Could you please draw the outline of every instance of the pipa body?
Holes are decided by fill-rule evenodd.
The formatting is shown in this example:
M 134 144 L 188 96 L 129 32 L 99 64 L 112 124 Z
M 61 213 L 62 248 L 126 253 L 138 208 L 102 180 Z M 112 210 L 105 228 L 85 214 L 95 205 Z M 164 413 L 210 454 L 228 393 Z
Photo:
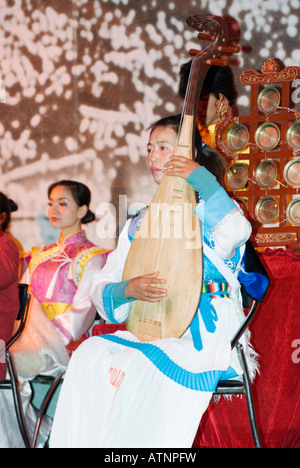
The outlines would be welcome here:
M 193 212 L 196 206 L 196 198 L 194 189 L 182 178 L 170 176 L 164 176 L 142 221 L 130 248 L 125 265 L 123 275 L 123 281 L 139 276 L 160 271 L 159 277 L 167 281 L 164 287 L 168 292 L 166 297 L 159 302 L 134 301 L 131 305 L 131 310 L 126 325 L 128 330 L 138 337 L 140 341 L 152 341 L 157 339 L 182 336 L 192 321 L 199 303 L 202 285 L 202 250 L 201 229 L 199 220 Z M 181 131 L 175 152 L 176 155 L 192 158 L 193 154 L 193 139 L 194 121 L 192 116 L 186 116 L 182 124 Z

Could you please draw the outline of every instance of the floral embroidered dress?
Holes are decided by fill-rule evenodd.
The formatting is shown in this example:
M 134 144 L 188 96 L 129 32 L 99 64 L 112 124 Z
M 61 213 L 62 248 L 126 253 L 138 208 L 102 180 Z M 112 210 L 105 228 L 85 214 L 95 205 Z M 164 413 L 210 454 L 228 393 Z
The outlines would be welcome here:
M 56 367 L 65 368 L 68 363 L 68 354 L 65 348 L 85 335 L 95 319 L 96 311 L 90 296 L 90 290 L 94 274 L 98 273 L 105 264 L 107 257 L 107 251 L 99 248 L 88 240 L 84 231 L 79 231 L 65 238 L 60 237 L 59 241 L 51 245 L 33 249 L 30 255 L 26 257 L 28 268 L 25 273 L 22 281 L 30 283 L 33 301 L 27 325 L 25 331 L 13 350 L 14 359 L 20 377 L 30 378 L 38 373 L 47 373 Z
M 100 272 L 106 260 L 106 252 L 93 244 L 87 239 L 84 231 L 80 231 L 64 239 L 60 238 L 58 243 L 36 250 L 31 256 L 29 267 L 31 281 L 32 293 L 41 305 L 46 315 L 63 335 L 67 343 L 80 338 L 89 328 L 95 318 L 95 309 L 87 293 L 93 277 L 93 272 Z
M 38 374 L 51 375 L 55 376 L 67 368 L 69 361 L 69 350 L 65 349 L 85 334 L 94 321 L 96 310 L 91 300 L 90 291 L 94 275 L 100 271 L 106 262 L 108 251 L 100 249 L 87 239 L 84 231 L 79 231 L 65 238 L 60 237 L 59 241 L 54 244 L 35 249 L 25 259 L 25 263 L 28 267 L 23 276 L 22 281 L 30 284 L 32 299 L 25 329 L 20 337 L 11 348 L 11 352 L 18 378 L 22 381 L 21 394 L 23 411 L 31 438 L 33 436 L 37 416 L 35 410 L 30 403 L 32 398 L 32 391 L 29 381 Z M 11 392 L 0 392 L 0 447 L 17 448 L 24 447 L 17 424 Z M 43 446 L 48 437 L 52 423 L 48 418 L 44 418 L 38 446 Z

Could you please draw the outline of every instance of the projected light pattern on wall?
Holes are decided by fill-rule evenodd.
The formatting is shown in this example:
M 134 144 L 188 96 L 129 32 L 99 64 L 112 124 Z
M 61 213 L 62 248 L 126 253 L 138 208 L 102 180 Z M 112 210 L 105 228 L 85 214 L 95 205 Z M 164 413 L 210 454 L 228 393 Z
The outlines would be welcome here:
M 300 64 L 300 51 L 298 35 L 300 1 L 274 0 L 270 2 L 235 0 L 228 2 L 221 0 L 173 0 L 168 2 L 129 0 L 0 0 L 0 188 L 19 204 L 19 211 L 13 215 L 12 231 L 27 248 L 49 242 L 53 235 L 47 224 L 47 186 L 55 180 L 65 178 L 76 178 L 89 186 L 92 192 L 92 208 L 95 212 L 100 203 L 109 202 L 118 210 L 120 196 L 127 197 L 129 203 L 149 203 L 155 190 L 146 166 L 147 127 L 156 119 L 181 111 L 182 101 L 178 96 L 178 76 L 181 65 L 189 59 L 188 50 L 199 45 L 194 32 L 186 26 L 186 18 L 193 14 L 211 14 L 229 17 L 233 31 L 242 47 L 238 65 L 233 68 L 239 98 L 237 102 L 239 115 L 247 115 L 250 104 L 249 89 L 240 84 L 239 78 L 243 70 L 254 68 L 266 57 L 275 56 L 285 61 L 286 65 Z M 115 246 L 118 230 L 113 238 L 99 238 L 96 231 L 97 223 L 93 223 L 88 232 L 89 237 L 98 244 L 110 247 Z

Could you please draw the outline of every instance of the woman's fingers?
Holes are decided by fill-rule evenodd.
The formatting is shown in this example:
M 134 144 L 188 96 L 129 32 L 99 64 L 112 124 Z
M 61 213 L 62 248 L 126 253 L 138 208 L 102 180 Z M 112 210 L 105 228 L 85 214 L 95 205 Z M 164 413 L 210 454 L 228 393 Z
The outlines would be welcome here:
M 125 289 L 125 294 L 127 298 L 133 298 L 138 300 L 142 300 L 152 302 L 160 301 L 162 299 L 167 295 L 167 289 L 163 287 L 165 280 L 158 277 L 159 271 L 154 273 L 145 275 L 134 278 L 129 282 Z
M 165 175 L 174 176 L 178 176 L 187 179 L 190 174 L 198 167 L 199 167 L 199 164 L 192 160 L 184 157 L 177 156 L 174 156 L 163 166 L 162 171 L 163 171 Z

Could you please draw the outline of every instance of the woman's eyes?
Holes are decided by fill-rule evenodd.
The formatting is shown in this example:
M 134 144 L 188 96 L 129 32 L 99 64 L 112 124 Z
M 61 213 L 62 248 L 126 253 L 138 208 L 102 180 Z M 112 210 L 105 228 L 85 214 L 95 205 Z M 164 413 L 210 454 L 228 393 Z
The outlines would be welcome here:
M 163 146 L 159 146 L 159 151 L 168 151 L 171 149 L 167 146 L 161 145 Z M 149 155 L 155 150 L 152 148 L 148 148 L 147 150 L 147 154 Z
M 67 205 L 67 203 L 65 202 L 59 202 L 58 205 L 62 207 L 68 206 Z M 54 205 L 54 203 L 53 202 L 49 202 L 48 205 L 49 207 L 53 207 Z

